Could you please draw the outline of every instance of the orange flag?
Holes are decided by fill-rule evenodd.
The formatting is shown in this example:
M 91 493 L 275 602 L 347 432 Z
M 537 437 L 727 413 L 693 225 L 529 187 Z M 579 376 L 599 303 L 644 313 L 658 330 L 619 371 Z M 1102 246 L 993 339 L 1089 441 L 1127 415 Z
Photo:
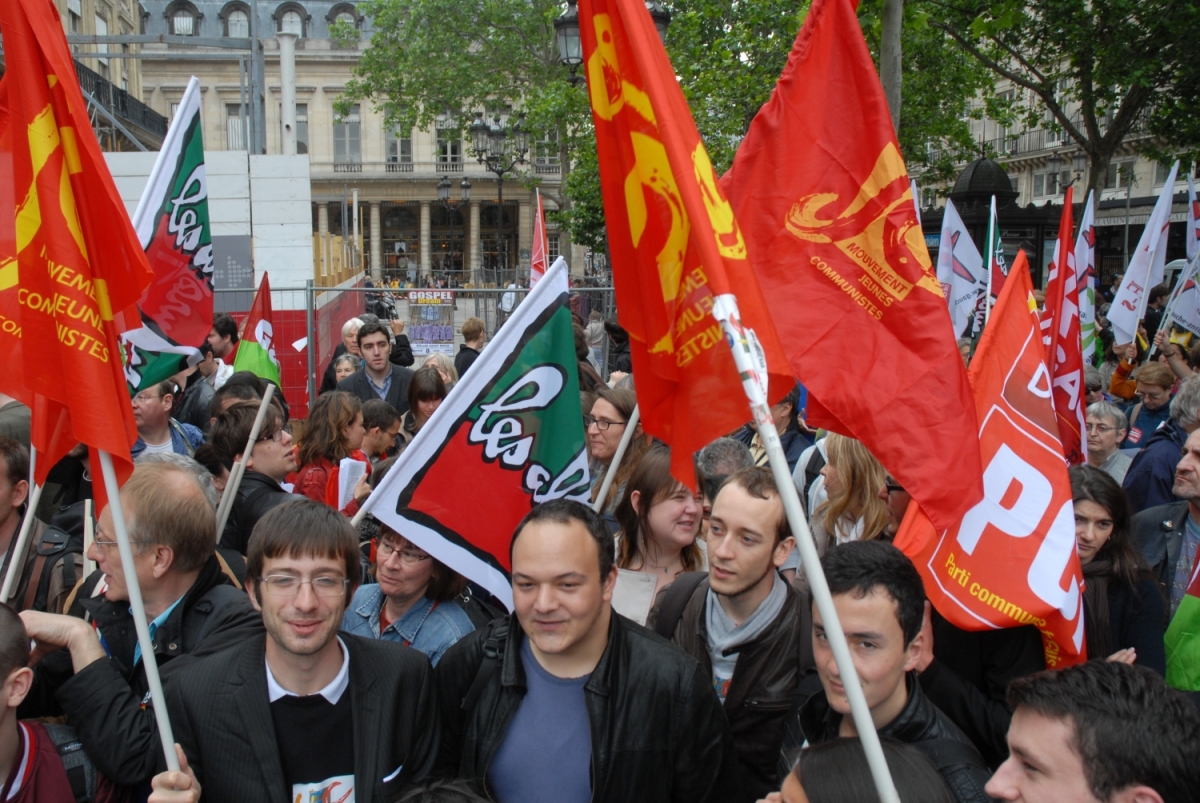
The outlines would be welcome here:
M 1065 459 L 1072 465 L 1085 463 L 1087 456 L 1087 446 L 1085 412 L 1086 406 L 1079 299 L 1074 249 L 1072 187 L 1066 187 L 1055 258 L 1045 289 L 1045 311 L 1041 319 L 1046 355 L 1052 377 L 1054 406 Z
M 731 432 L 752 417 L 729 346 L 712 311 L 718 297 L 735 295 L 742 322 L 758 334 L 770 377 L 769 400 L 778 401 L 795 385 L 748 262 L 744 237 L 722 191 L 662 44 L 643 0 L 583 0 L 578 9 L 596 141 L 620 324 L 628 331 L 641 418 L 646 431 L 672 445 L 672 475 L 691 486 L 694 482 L 692 454 L 717 437 Z
M 124 377 L 115 314 L 133 306 L 152 277 L 148 263 L 108 170 L 91 127 L 57 9 L 52 0 L 6 0 L 0 4 L 0 22 L 6 59 L 16 225 L 17 289 L 26 389 L 33 395 L 32 442 L 39 452 L 37 480 L 44 483 L 46 473 L 77 441 L 112 454 L 119 478 L 131 472 L 130 447 L 137 435 Z M 96 482 L 97 504 L 101 507 L 106 497 Z
M 1042 634 L 1047 668 L 1058 668 L 1085 661 L 1081 568 L 1076 549 L 1073 500 L 1052 400 L 1053 389 L 1025 255 L 1020 251 L 990 317 L 970 367 L 984 471 L 985 497 L 951 527 L 940 532 L 914 504 L 909 510 L 895 541 L 921 572 L 930 601 L 947 620 L 966 630 L 982 630 L 1035 624 Z
M 941 527 L 949 526 L 981 496 L 981 474 L 972 397 L 936 273 L 928 256 L 890 114 L 851 0 L 814 0 L 772 97 L 757 114 L 722 185 L 744 230 L 751 262 L 793 370 L 810 391 L 807 420 L 861 440 Z

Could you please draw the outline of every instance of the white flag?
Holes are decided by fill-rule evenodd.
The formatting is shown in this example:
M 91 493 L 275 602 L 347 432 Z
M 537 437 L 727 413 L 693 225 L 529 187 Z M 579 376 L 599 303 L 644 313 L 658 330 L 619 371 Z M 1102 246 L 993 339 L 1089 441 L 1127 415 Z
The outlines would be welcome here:
M 1189 261 L 1194 260 L 1200 252 L 1200 203 L 1197 199 L 1194 183 L 1193 173 L 1189 173 L 1187 178 L 1188 192 L 1186 241 L 1186 256 Z
M 1118 346 L 1134 342 L 1138 325 L 1145 312 L 1145 301 L 1149 289 L 1163 282 L 1168 233 L 1174 185 L 1179 164 L 1177 160 L 1169 173 L 1166 183 L 1140 238 L 1110 309 L 1108 317 L 1114 329 L 1115 343 Z
M 986 292 L 986 275 L 982 257 L 972 240 L 967 229 L 952 202 L 947 199 L 943 219 L 938 253 L 937 272 L 938 279 L 947 300 L 956 338 L 971 335 L 970 329 L 981 293 Z
M 1094 191 L 1090 191 L 1080 221 L 1075 247 L 1075 258 L 1083 357 L 1086 364 L 1091 365 L 1096 364 L 1095 294 L 1096 290 L 1094 208 Z

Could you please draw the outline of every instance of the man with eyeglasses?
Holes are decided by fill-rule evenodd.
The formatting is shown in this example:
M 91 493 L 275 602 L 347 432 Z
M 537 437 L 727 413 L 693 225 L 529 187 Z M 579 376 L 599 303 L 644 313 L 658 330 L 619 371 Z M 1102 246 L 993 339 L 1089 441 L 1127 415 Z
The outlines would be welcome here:
M 1118 483 L 1123 483 L 1133 458 L 1119 450 L 1119 444 L 1124 440 L 1128 427 L 1126 416 L 1116 405 L 1104 401 L 1100 401 L 1089 405 L 1086 410 L 1087 432 L 1088 464 L 1108 474 Z
M 100 567 L 77 590 L 67 616 L 25 610 L 21 615 L 34 646 L 35 684 L 20 710 L 20 717 L 67 716 L 93 763 L 109 780 L 122 785 L 144 785 L 154 774 L 161 751 L 129 599 L 129 591 L 116 543 L 110 507 L 102 511 L 88 556 Z M 220 651 L 262 632 L 261 619 L 214 555 L 215 510 L 193 472 L 171 463 L 139 464 L 120 492 L 155 658 L 166 686 L 175 674 L 197 658 Z
M 142 453 L 158 453 L 171 452 L 187 456 L 193 456 L 197 447 L 204 442 L 203 432 L 193 425 L 179 422 L 170 416 L 177 386 L 170 379 L 140 391 L 132 400 L 133 412 L 139 435 L 131 450 L 132 457 L 136 459 Z
M 266 635 L 249 639 L 218 657 L 191 665 L 168 689 L 170 716 L 181 755 L 182 772 L 165 772 L 153 778 L 154 800 L 167 802 L 205 800 L 271 803 L 284 800 L 386 803 L 433 771 L 440 734 L 432 671 L 427 656 L 390 641 L 365 639 L 337 631 L 361 577 L 357 536 L 346 518 L 326 505 L 303 499 L 273 510 L 260 520 L 249 545 L 247 588 L 253 605 L 261 611 Z

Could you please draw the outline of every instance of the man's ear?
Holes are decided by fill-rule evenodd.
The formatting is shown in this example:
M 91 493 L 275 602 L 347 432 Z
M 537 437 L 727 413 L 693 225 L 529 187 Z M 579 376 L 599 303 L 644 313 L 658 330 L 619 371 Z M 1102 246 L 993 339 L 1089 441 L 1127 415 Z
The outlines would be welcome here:
M 13 489 L 12 506 L 17 507 L 25 503 L 28 497 L 29 484 L 27 480 L 22 479 L 12 485 Z
M 244 583 L 244 587 L 249 597 L 251 603 L 255 610 L 261 613 L 262 609 L 260 601 L 260 594 L 257 582 L 252 577 L 246 577 Z
M 16 709 L 23 701 L 31 689 L 33 677 L 33 671 L 27 667 L 20 667 L 10 673 L 4 684 L 4 695 L 7 708 Z
M 1163 798 L 1158 792 L 1147 786 L 1140 785 L 1131 787 L 1116 793 L 1110 798 L 1111 803 L 1163 803 Z
M 906 673 L 916 669 L 921 660 L 924 650 L 925 641 L 926 637 L 924 627 L 910 643 L 906 648 L 906 652 L 904 668 Z
M 611 602 L 613 593 L 618 576 L 618 569 L 614 564 L 607 578 L 604 578 L 602 584 L 602 599 L 607 602 Z
M 156 579 L 163 577 L 170 570 L 174 563 L 174 556 L 173 549 L 168 546 L 160 544 L 156 544 L 150 547 L 153 551 L 153 563 L 151 568 L 153 575 Z
M 775 547 L 772 559 L 773 565 L 777 568 L 781 568 L 795 547 L 795 538 L 791 536 L 781 540 Z

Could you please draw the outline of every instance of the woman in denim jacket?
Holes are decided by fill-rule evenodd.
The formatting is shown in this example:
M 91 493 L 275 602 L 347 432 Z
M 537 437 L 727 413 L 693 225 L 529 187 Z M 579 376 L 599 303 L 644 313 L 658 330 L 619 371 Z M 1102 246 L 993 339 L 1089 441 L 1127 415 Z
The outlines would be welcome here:
M 359 588 L 344 616 L 342 630 L 355 635 L 399 642 L 425 653 L 435 666 L 447 649 L 475 628 L 465 611 L 454 601 L 466 587 L 465 579 L 385 525 L 381 525 L 374 552 L 375 584 L 366 584 Z

